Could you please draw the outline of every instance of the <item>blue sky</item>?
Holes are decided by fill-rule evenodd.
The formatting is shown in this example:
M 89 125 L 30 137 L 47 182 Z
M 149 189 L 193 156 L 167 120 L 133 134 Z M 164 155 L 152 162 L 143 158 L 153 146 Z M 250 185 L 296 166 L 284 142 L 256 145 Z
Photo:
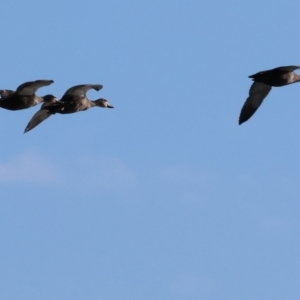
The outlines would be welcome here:
M 300 7 L 299 2 L 235 1 L 60 1 L 5 1 L 1 1 L 1 89 L 14 89 L 23 82 L 39 79 L 53 79 L 55 84 L 39 89 L 38 95 L 51 93 L 60 98 L 67 89 L 74 85 L 87 83 L 104 85 L 103 90 L 88 92 L 89 99 L 105 97 L 116 109 L 110 110 L 95 108 L 83 113 L 53 116 L 28 133 L 23 134 L 23 130 L 38 107 L 16 112 L 0 109 L 1 157 L 0 164 L 0 299 L 67 299 L 148 300 L 249 299 L 299 299 L 300 201 L 299 143 L 300 84 L 273 89 L 255 115 L 242 126 L 238 126 L 239 112 L 248 95 L 251 82 L 248 76 L 259 71 L 286 65 L 300 65 L 297 18 Z

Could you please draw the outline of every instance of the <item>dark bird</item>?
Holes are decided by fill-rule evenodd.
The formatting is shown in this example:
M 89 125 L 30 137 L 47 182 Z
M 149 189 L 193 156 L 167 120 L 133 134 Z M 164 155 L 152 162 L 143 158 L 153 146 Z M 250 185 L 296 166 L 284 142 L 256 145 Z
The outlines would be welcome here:
M 0 100 L 0 107 L 10 110 L 19 110 L 28 108 L 36 105 L 44 101 L 44 97 L 40 97 L 35 94 L 38 89 L 44 86 L 47 86 L 54 82 L 53 80 L 38 80 L 24 83 L 18 87 L 16 91 L 8 90 L 0 90 L 1 99 Z
M 254 114 L 270 91 L 272 87 L 279 87 L 298 82 L 300 81 L 300 75 L 296 74 L 293 70 L 300 69 L 300 66 L 286 66 L 259 72 L 253 75 L 249 76 L 254 82 L 251 86 L 249 92 L 249 96 L 243 106 L 240 114 L 239 121 L 239 125 L 248 120 Z
M 102 98 L 92 101 L 87 98 L 86 93 L 91 89 L 98 91 L 104 87 L 101 85 L 85 84 L 83 85 L 79 85 L 72 87 L 66 91 L 60 101 L 55 98 L 50 98 L 47 100 L 49 101 L 45 100 L 41 108 L 32 118 L 25 129 L 24 133 L 25 133 L 32 129 L 49 117 L 55 113 L 66 114 L 84 111 L 88 109 L 96 106 L 104 108 L 113 108 L 106 99 Z

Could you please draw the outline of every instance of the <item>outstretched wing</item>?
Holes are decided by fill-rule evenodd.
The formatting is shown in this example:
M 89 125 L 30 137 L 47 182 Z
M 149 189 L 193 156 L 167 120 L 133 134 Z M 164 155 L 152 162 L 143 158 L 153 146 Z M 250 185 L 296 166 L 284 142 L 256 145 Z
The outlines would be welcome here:
M 248 76 L 250 78 L 255 78 L 259 76 L 266 75 L 266 76 L 282 74 L 283 73 L 292 72 L 296 70 L 296 69 L 300 69 L 300 66 L 281 66 L 283 67 L 278 67 L 273 69 L 261 71 L 255 74 Z
M 285 73 L 292 72 L 297 69 L 300 69 L 300 66 L 281 66 L 283 67 L 279 67 L 272 69 L 258 72 L 258 73 L 248 76 L 249 78 L 253 78 L 254 80 L 266 78 L 271 76 L 276 77 L 281 75 Z
M 286 72 L 292 72 L 296 70 L 296 69 L 300 69 L 300 66 L 282 66 L 284 67 L 280 67 L 273 69 L 276 70 Z
M 80 85 L 74 86 L 67 90 L 63 96 L 63 97 L 68 96 L 84 96 L 88 90 L 93 89 L 97 91 L 98 91 L 103 88 L 103 85 L 97 84 L 83 84 L 85 85 Z
M 29 122 L 24 131 L 24 133 L 28 132 L 29 131 L 38 125 L 46 119 L 52 115 L 52 113 L 48 111 L 50 110 L 45 109 L 41 108 L 37 113 L 36 112 L 32 118 Z
M 17 88 L 16 93 L 17 94 L 23 96 L 29 96 L 35 94 L 36 90 L 44 86 L 47 86 L 54 82 L 53 80 L 35 80 L 37 81 L 33 81 L 24 83 Z
M 270 91 L 272 87 L 263 83 L 255 82 L 251 85 L 251 87 L 249 91 L 249 96 L 246 100 L 242 108 L 239 119 L 239 125 L 248 120 L 256 111 Z

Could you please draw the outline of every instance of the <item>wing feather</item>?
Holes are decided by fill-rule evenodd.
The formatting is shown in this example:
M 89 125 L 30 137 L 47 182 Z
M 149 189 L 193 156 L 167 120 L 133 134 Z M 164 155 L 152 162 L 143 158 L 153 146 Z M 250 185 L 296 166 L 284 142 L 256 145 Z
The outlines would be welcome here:
M 49 110 L 41 108 L 37 113 L 36 112 L 30 121 L 29 122 L 24 131 L 24 133 L 28 132 L 29 131 L 38 125 L 52 115 L 52 114 Z
M 85 96 L 86 92 L 90 90 L 90 89 L 94 89 L 94 90 L 98 91 L 103 88 L 103 85 L 97 84 L 82 84 L 84 85 L 80 85 L 74 86 L 68 89 L 63 96 L 63 97 L 68 96 Z
M 55 81 L 51 80 L 35 80 L 37 81 L 33 81 L 24 83 L 17 88 L 16 93 L 17 94 L 23 96 L 29 96 L 35 94 L 36 90 L 44 86 L 47 86 L 53 83 Z
M 239 119 L 239 124 L 241 124 L 251 118 L 252 115 L 254 114 L 261 104 L 270 91 L 272 87 L 263 83 L 255 82 L 251 85 L 249 92 L 249 96 L 246 100 L 241 110 L 240 116 Z
M 290 65 L 292 66 L 286 66 L 275 68 L 274 70 L 282 71 L 287 72 L 292 72 L 298 69 L 300 69 L 300 66 L 296 66 Z

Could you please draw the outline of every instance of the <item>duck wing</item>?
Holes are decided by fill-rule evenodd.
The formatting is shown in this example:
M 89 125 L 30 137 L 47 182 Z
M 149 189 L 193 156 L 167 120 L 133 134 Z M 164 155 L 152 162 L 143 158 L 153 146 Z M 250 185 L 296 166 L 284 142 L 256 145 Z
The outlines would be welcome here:
M 255 82 L 251 85 L 249 92 L 249 96 L 246 100 L 241 110 L 240 116 L 239 119 L 239 125 L 251 118 L 251 117 L 256 111 L 259 107 L 265 98 L 271 90 L 272 87 L 263 83 Z
M 275 70 L 277 71 L 288 72 L 292 72 L 296 70 L 296 69 L 300 69 L 300 66 L 296 66 L 290 65 L 292 66 L 284 66 L 273 69 L 275 72 Z
M 47 109 L 43 108 L 36 112 L 27 125 L 24 131 L 24 133 L 28 132 L 29 131 L 38 125 L 46 119 L 52 115 L 52 113 Z
M 51 80 L 37 80 L 35 81 L 25 82 L 17 88 L 16 93 L 17 95 L 26 96 L 34 95 L 37 90 L 38 89 L 44 86 L 47 86 L 53 83 L 55 81 Z
M 262 78 L 267 78 L 271 76 L 277 76 L 281 75 L 285 73 L 292 72 L 297 69 L 300 69 L 300 66 L 284 66 L 280 67 L 268 70 L 261 71 L 255 74 L 249 76 L 247 77 L 257 79 Z
M 64 103 L 60 101 L 54 101 L 56 102 L 49 103 L 45 102 L 42 106 L 40 110 L 35 113 L 27 125 L 24 131 L 24 133 L 28 132 L 29 131 L 38 125 L 49 117 L 57 112 L 62 110 L 63 108 Z
M 68 89 L 63 96 L 62 101 L 69 101 L 66 99 L 69 99 L 75 96 L 76 97 L 85 96 L 86 92 L 90 90 L 91 89 L 98 91 L 103 88 L 103 85 L 97 84 L 82 84 L 84 85 L 80 85 L 74 86 Z

